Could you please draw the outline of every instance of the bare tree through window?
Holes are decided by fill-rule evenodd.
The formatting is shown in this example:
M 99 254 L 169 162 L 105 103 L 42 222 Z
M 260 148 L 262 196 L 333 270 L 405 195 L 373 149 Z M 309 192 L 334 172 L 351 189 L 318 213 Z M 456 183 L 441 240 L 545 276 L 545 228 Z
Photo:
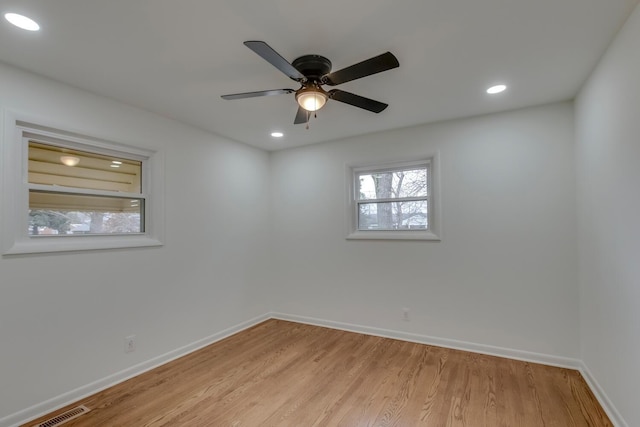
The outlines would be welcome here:
M 358 230 L 376 230 L 428 229 L 429 223 L 429 196 L 428 166 L 424 166 L 367 172 L 358 173 Z

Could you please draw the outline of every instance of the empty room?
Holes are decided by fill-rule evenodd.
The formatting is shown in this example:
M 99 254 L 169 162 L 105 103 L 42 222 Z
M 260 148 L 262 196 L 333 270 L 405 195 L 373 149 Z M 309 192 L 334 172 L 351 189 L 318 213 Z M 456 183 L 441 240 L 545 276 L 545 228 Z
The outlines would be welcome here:
M 294 2 L 289 0 L 82 1 L 0 0 L 0 427 L 56 426 L 640 426 L 640 191 L 640 10 L 637 0 L 435 0 Z

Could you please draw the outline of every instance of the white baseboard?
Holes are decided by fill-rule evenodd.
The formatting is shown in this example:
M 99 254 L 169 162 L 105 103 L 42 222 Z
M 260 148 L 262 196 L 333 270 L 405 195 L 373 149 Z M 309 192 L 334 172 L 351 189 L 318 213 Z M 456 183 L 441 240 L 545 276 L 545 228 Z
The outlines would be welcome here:
M 214 343 L 271 318 L 268 314 L 265 314 L 241 323 L 214 334 L 131 367 L 45 401 L 0 419 L 0 427 L 16 427 L 75 402 L 162 365 Z
M 586 364 L 581 360 L 580 372 L 597 399 L 607 414 L 614 426 L 621 427 L 628 427 L 628 425 L 624 419 L 593 375 Z
M 489 355 L 542 364 L 552 366 L 579 370 L 581 366 L 581 361 L 577 359 L 512 349 L 494 346 L 417 334 L 371 327 L 308 317 L 281 313 L 273 312 L 269 314 L 272 318 L 325 327 L 364 334 L 407 341 L 412 342 Z

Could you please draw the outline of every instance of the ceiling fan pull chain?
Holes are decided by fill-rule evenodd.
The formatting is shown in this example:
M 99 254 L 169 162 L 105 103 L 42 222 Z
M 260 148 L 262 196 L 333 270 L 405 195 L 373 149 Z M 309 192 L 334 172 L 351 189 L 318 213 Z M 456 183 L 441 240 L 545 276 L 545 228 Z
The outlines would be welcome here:
M 306 129 L 307 130 L 309 130 L 310 112 L 308 110 L 306 113 L 307 114 Z

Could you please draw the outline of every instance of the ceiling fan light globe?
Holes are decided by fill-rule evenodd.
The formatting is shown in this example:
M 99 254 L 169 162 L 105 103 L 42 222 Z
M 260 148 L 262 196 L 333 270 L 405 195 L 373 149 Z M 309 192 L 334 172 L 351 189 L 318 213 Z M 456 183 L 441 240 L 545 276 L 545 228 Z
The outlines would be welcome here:
M 297 94 L 296 99 L 299 105 L 304 109 L 311 112 L 316 111 L 322 108 L 325 104 L 327 100 L 327 95 L 321 92 L 315 91 L 305 91 Z
M 80 161 L 80 158 L 73 156 L 61 156 L 60 159 L 61 163 L 65 164 L 64 165 L 72 167 L 77 165 Z

